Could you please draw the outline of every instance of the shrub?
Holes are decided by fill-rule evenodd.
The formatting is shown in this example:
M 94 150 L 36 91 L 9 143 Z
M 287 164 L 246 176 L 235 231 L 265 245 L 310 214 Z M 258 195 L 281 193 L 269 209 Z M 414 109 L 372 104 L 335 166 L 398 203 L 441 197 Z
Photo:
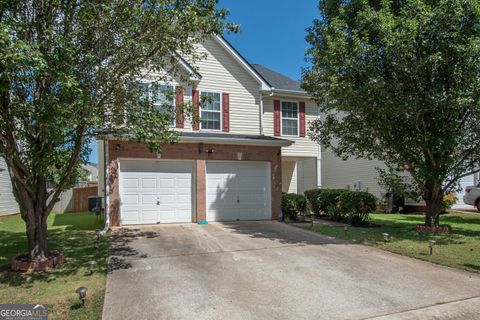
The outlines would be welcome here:
M 352 221 L 350 222 L 354 225 L 359 225 L 367 223 L 369 219 L 369 213 L 375 211 L 377 202 L 375 196 L 367 192 L 351 191 L 342 193 L 339 197 L 339 205 L 338 207 L 341 212 L 346 215 L 351 215 Z
M 329 206 L 326 210 L 326 213 L 329 218 L 335 221 L 345 220 L 345 219 L 347 215 L 345 211 L 337 205 L 331 205 L 333 206 Z
M 337 206 L 339 198 L 341 194 L 348 191 L 343 189 L 313 189 L 305 191 L 305 194 L 307 198 L 309 206 L 312 212 L 316 215 L 326 214 L 330 216 L 331 215 L 327 212 L 332 209 Z
M 296 220 L 299 215 L 304 213 L 306 209 L 307 205 L 307 201 L 305 196 L 300 194 L 290 193 L 283 193 L 281 203 L 282 211 L 284 218 L 288 218 L 292 220 Z
M 447 210 L 451 208 L 458 200 L 458 199 L 457 195 L 453 193 L 449 193 L 444 196 L 442 201 L 441 212 L 443 214 L 447 212 Z

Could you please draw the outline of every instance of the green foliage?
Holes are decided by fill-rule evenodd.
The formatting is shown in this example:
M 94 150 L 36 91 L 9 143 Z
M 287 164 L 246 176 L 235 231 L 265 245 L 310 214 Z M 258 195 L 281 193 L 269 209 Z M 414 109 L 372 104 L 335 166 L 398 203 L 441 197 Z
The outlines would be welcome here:
M 361 225 L 367 223 L 369 219 L 369 214 L 375 211 L 377 205 L 377 201 L 375 197 L 371 194 L 367 192 L 353 191 L 343 192 L 339 197 L 339 208 L 346 216 L 350 215 L 352 219 L 352 225 Z
M 313 231 L 326 235 L 349 240 L 361 244 L 368 245 L 396 253 L 472 272 L 480 273 L 480 241 L 477 240 L 480 233 L 480 216 L 473 214 L 463 214 L 455 212 L 441 218 L 442 222 L 451 226 L 449 233 L 425 233 L 416 231 L 416 225 L 422 223 L 425 215 L 404 215 L 371 213 L 371 222 L 380 226 L 375 228 L 359 228 L 353 227 L 346 233 L 339 227 L 318 224 L 312 227 Z M 429 249 L 427 244 L 430 239 L 437 241 L 433 255 L 428 254 Z M 390 242 L 384 242 L 382 233 L 388 233 L 390 237 Z
M 378 174 L 376 178 L 378 184 L 395 197 L 402 197 L 411 199 L 417 201 L 420 199 L 421 192 L 413 181 L 403 174 L 400 174 L 399 171 L 388 168 L 386 169 L 376 168 Z
M 432 215 L 438 220 L 437 208 L 444 194 L 456 187 L 456 182 L 465 174 L 477 170 L 480 160 L 480 76 L 480 0 L 451 0 L 362 1 L 321 0 L 319 6 L 321 16 L 308 31 L 307 39 L 310 44 L 306 57 L 312 65 L 303 72 L 303 88 L 313 96 L 323 116 L 310 124 L 310 137 L 343 158 L 356 157 L 382 160 L 389 168 L 399 168 L 408 172 L 422 194 L 422 198 L 435 209 L 427 214 L 426 225 Z
M 447 210 L 451 208 L 458 200 L 458 198 L 456 194 L 454 193 L 449 193 L 444 196 L 442 200 L 441 211 L 443 214 L 447 213 Z
M 21 1 L 0 1 L 0 155 L 7 163 L 12 179 L 13 190 L 25 221 L 36 228 L 29 228 L 28 238 L 32 256 L 41 258 L 46 250 L 45 232 L 33 239 L 36 230 L 46 230 L 46 219 L 60 193 L 77 180 L 80 166 L 89 156 L 89 144 L 95 136 L 125 137 L 138 142 L 145 142 L 152 152 L 161 152 L 163 145 L 178 142 L 178 135 L 171 128 L 174 116 L 173 101 L 158 105 L 134 84 L 143 79 L 156 84 L 176 79 L 188 86 L 190 77 L 181 67 L 179 56 L 195 67 L 196 62 L 205 57 L 195 46 L 215 34 L 222 34 L 226 26 L 227 10 L 217 9 L 217 0 L 171 0 L 147 1 L 139 0 L 79 1 Z M 47 180 L 55 186 L 51 191 L 46 189 Z M 185 104 L 178 107 L 187 111 L 189 105 Z
M 342 193 L 348 192 L 348 190 L 342 189 L 322 189 L 318 188 L 305 191 L 305 195 L 312 213 L 318 216 L 321 215 L 327 215 L 335 220 L 339 220 L 344 217 L 342 213 L 337 210 L 339 198 Z
M 305 196 L 301 194 L 289 193 L 282 193 L 281 205 L 282 211 L 284 218 L 287 218 L 291 220 L 296 220 L 298 216 L 305 213 L 307 206 L 307 200 Z

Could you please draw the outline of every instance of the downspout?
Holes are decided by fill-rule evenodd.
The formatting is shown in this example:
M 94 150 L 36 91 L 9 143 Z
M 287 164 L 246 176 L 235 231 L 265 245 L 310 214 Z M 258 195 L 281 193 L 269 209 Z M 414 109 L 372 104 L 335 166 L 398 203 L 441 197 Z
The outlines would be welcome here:
M 109 228 L 110 221 L 109 210 L 109 183 L 107 183 L 108 173 L 109 171 L 107 166 L 108 162 L 108 143 L 104 138 L 103 143 L 103 150 L 104 156 L 103 154 L 104 166 L 104 192 L 105 214 L 105 225 L 103 230 L 101 231 L 104 233 L 108 232 Z
M 265 97 L 270 97 L 274 95 L 273 90 L 274 90 L 273 86 L 271 89 L 271 93 L 264 95 L 261 92 L 260 95 L 260 102 L 259 121 L 260 131 L 260 135 L 264 135 L 264 133 L 263 126 L 264 128 L 263 121 L 264 108 L 263 99 Z

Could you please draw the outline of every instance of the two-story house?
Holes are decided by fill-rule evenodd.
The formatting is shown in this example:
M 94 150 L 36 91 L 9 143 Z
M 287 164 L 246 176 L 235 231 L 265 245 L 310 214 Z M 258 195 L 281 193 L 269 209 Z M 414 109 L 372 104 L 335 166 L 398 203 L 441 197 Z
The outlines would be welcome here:
M 249 64 L 222 36 L 214 36 L 198 46 L 198 50 L 205 54 L 205 59 L 197 62 L 195 71 L 184 61 L 179 61 L 189 80 L 187 84 L 176 78 L 165 84 L 174 90 L 176 103 L 191 101 L 202 121 L 194 123 L 178 115 L 174 127 L 181 132 L 179 144 L 165 146 L 161 154 L 151 153 L 145 145 L 126 140 L 104 137 L 99 143 L 99 196 L 106 196 L 106 208 L 111 226 L 160 223 L 276 219 L 281 215 L 281 192 L 299 192 L 319 186 L 320 158 L 320 147 L 306 136 L 308 122 L 317 117 L 317 106 L 307 93 L 301 89 L 298 82 L 262 66 Z M 202 96 L 210 96 L 207 103 L 199 104 Z M 149 88 L 148 81 L 144 81 L 145 88 Z

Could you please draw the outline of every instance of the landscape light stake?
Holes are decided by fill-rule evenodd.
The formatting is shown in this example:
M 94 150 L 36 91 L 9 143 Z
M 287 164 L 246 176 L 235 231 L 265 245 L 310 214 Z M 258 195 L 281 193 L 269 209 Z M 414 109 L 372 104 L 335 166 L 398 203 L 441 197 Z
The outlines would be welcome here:
M 344 226 L 344 230 L 345 236 L 346 236 L 348 232 L 348 226 L 346 225 Z
M 435 246 L 436 242 L 435 240 L 430 240 L 428 241 L 430 253 L 431 256 L 433 253 L 433 247 Z
M 85 303 L 85 301 L 87 290 L 87 288 L 83 286 L 82 286 L 78 288 L 77 288 L 75 292 L 77 293 L 82 304 L 82 307 Z
M 90 274 L 93 274 L 94 269 L 97 267 L 97 262 L 93 260 L 90 260 L 88 263 L 88 267 L 90 271 Z
M 387 233 L 382 233 L 384 243 L 389 242 L 389 234 Z
M 93 244 L 94 251 L 97 252 L 99 247 L 99 245 L 98 240 L 95 240 Z
M 101 230 L 99 229 L 97 229 L 95 230 L 96 234 L 97 240 L 99 240 L 101 236 Z

